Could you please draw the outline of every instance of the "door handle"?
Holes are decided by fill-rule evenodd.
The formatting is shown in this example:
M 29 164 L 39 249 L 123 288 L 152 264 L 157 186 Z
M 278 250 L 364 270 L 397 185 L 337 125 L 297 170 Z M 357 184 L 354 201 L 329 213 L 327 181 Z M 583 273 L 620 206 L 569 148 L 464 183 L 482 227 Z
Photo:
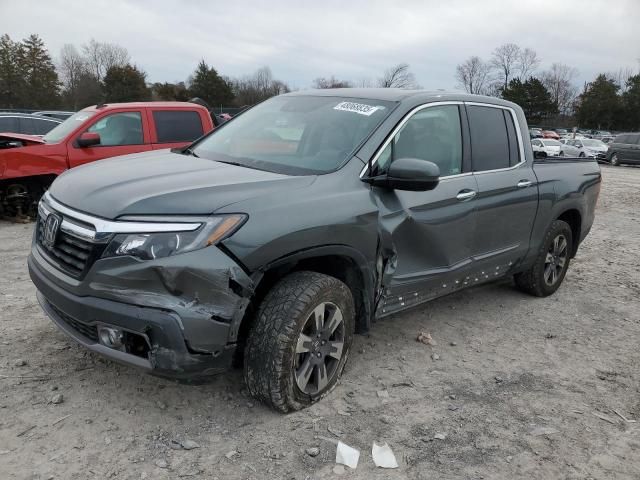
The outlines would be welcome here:
M 524 188 L 528 187 L 532 185 L 532 182 L 528 180 L 522 180 L 517 183 L 517 187 L 520 188 Z
M 476 191 L 472 190 L 464 190 L 460 192 L 459 192 L 456 197 L 458 201 L 464 201 L 469 200 L 475 197 L 477 193 Z

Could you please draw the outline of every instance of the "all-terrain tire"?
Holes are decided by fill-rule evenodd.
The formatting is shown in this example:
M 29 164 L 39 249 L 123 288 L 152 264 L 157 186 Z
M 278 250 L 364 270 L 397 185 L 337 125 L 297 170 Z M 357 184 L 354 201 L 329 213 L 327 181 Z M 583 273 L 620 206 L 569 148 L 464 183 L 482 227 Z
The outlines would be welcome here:
M 547 231 L 539 250 L 535 261 L 533 265 L 529 270 L 519 273 L 514 276 L 516 286 L 521 290 L 532 295 L 540 297 L 545 297 L 554 293 L 560 286 L 565 276 L 569 266 L 573 244 L 572 230 L 566 222 L 559 220 L 555 220 L 551 225 Z M 554 240 L 561 236 L 565 237 L 567 244 L 567 252 L 564 266 L 557 276 L 557 280 L 550 286 L 545 280 L 545 268 L 547 264 L 547 255 L 554 243 Z
M 269 291 L 260 305 L 249 333 L 244 359 L 244 376 L 247 387 L 252 396 L 278 411 L 285 412 L 299 410 L 319 400 L 334 388 L 347 361 L 355 329 L 355 310 L 353 297 L 350 290 L 344 283 L 333 277 L 311 271 L 299 271 L 286 276 Z M 337 362 L 334 375 L 323 389 L 315 395 L 303 392 L 298 386 L 295 375 L 296 345 L 305 325 L 317 306 L 325 302 L 329 302 L 337 306 L 341 311 L 344 324 L 344 345 L 341 358 Z

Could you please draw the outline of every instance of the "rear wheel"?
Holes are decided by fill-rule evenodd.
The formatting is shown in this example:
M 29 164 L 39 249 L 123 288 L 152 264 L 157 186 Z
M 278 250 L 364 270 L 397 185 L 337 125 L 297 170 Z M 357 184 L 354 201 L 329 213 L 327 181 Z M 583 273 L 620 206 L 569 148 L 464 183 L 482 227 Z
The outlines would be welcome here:
M 335 386 L 347 361 L 355 327 L 355 311 L 353 298 L 350 290 L 344 283 L 332 277 L 314 272 L 294 272 L 282 280 L 266 295 L 259 309 L 246 346 L 244 375 L 250 394 L 275 409 L 284 412 L 298 410 L 319 400 Z
M 557 220 L 552 223 L 546 234 L 534 264 L 530 269 L 514 276 L 517 287 L 526 292 L 539 297 L 544 297 L 552 294 L 559 288 L 566 274 L 570 261 L 573 242 L 572 231 L 569 225 L 563 221 Z
M 617 154 L 614 153 L 611 158 L 610 161 L 611 165 L 614 166 L 620 166 L 620 162 L 618 157 Z
M 585 158 L 585 154 L 586 153 L 582 152 L 579 154 L 579 158 Z

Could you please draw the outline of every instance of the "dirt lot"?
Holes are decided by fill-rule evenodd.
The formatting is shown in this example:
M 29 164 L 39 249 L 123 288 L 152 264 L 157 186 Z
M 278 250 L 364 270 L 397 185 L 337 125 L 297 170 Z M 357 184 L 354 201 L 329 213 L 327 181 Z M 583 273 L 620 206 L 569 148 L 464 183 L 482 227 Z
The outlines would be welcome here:
M 431 479 L 475 478 L 580 479 L 640 478 L 640 168 L 603 168 L 604 182 L 594 227 L 570 269 L 563 286 L 552 298 L 538 299 L 521 294 L 508 282 L 458 293 L 376 324 L 369 336 L 359 336 L 341 383 L 324 401 L 302 412 L 282 416 L 248 399 L 239 370 L 217 378 L 208 385 L 188 386 L 157 379 L 104 360 L 81 349 L 59 332 L 40 310 L 25 266 L 33 226 L 0 222 L 0 479 L 171 479 L 178 478 L 235 479 L 390 478 Z M 358 469 L 333 472 L 336 438 L 362 451 Z M 400 464 L 399 470 L 376 470 L 371 458 L 372 441 L 389 442 Z M 419 331 L 430 332 L 438 345 L 432 347 L 414 341 Z M 186 451 L 178 442 L 195 441 L 198 447 Z M 317 446 L 321 452 L 314 458 L 304 449 Z M 61 403 L 50 402 L 58 393 L 64 397 Z M 639 423 L 627 423 L 616 412 Z

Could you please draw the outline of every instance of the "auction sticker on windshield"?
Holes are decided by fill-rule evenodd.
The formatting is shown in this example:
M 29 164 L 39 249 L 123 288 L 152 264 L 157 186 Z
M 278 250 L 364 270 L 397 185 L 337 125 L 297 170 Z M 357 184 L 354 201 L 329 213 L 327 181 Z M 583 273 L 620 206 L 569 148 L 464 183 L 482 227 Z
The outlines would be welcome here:
M 374 106 L 363 104 L 351 102 L 341 102 L 332 109 L 336 110 L 345 111 L 356 113 L 367 116 L 370 116 L 378 110 L 385 109 L 381 106 Z

